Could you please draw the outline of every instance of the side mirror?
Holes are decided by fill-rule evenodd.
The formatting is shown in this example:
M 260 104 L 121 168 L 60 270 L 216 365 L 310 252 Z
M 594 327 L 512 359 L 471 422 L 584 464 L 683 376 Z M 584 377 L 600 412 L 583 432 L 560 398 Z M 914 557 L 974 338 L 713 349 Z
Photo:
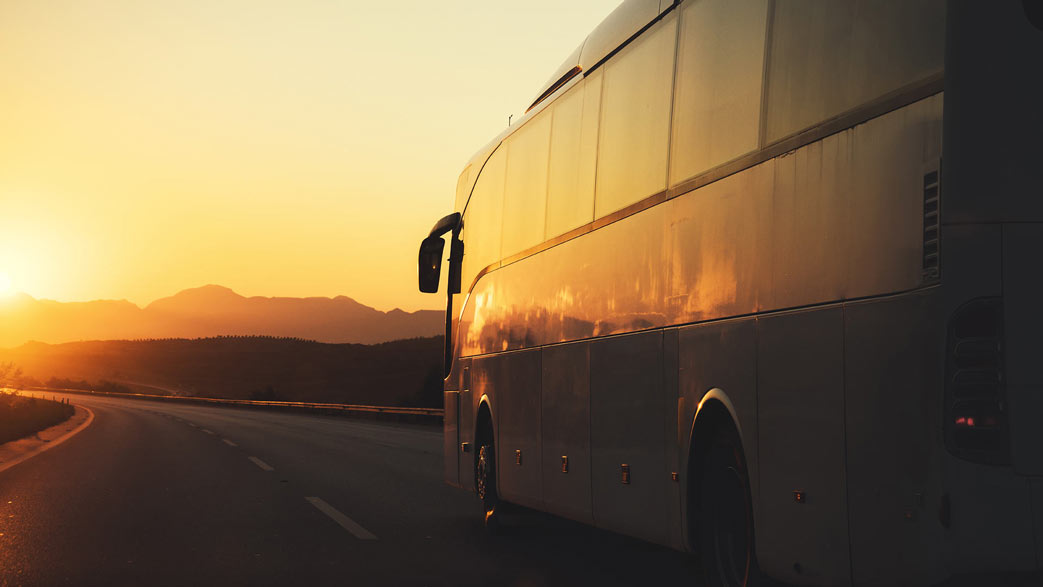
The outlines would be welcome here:
M 440 236 L 430 236 L 422 241 L 419 252 L 418 261 L 419 288 L 422 293 L 437 293 L 439 284 L 441 263 L 445 242 Z

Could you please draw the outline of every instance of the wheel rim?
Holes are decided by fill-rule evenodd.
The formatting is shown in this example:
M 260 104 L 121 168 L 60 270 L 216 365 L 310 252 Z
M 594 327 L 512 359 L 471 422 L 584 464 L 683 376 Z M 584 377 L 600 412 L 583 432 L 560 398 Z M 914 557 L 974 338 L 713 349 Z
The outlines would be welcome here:
M 488 451 L 488 445 L 482 444 L 479 449 L 477 467 L 476 481 L 478 497 L 484 501 L 487 495 L 489 466 Z
M 492 444 L 487 442 L 480 445 L 477 457 L 476 470 L 476 488 L 478 496 L 483 501 L 484 519 L 486 526 L 491 528 L 497 526 L 497 519 L 496 512 L 498 499 L 495 476 L 495 456 Z

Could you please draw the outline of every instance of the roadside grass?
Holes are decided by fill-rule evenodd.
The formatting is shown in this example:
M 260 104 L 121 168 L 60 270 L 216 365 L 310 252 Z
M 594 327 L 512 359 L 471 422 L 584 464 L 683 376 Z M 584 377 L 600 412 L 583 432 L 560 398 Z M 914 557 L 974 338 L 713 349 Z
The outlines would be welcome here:
M 55 401 L 38 398 L 22 396 L 11 392 L 0 392 L 0 444 L 28 436 L 67 420 L 74 412 L 73 406 Z

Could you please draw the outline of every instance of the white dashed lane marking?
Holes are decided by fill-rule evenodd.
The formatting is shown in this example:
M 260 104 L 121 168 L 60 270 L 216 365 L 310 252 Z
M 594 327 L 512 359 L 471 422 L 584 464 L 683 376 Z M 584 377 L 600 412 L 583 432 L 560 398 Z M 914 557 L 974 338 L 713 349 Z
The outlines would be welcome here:
M 265 471 L 274 471 L 274 468 L 269 465 L 260 459 L 253 456 L 249 456 L 248 459 L 260 468 Z
M 210 435 L 214 435 L 214 432 L 211 431 L 207 429 L 202 429 L 202 433 L 203 432 Z
M 223 442 L 230 446 L 234 447 L 238 446 L 236 443 L 228 439 L 222 439 Z
M 377 540 L 376 536 L 320 498 L 316 497 L 306 497 L 305 499 L 345 529 L 361 540 Z

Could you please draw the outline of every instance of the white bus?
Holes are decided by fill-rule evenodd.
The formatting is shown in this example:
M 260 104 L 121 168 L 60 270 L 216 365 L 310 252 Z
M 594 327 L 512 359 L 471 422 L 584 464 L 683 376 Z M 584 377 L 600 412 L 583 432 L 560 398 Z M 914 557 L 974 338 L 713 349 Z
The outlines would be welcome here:
M 525 116 L 475 155 L 459 178 L 454 213 L 440 221 L 420 247 L 420 289 L 447 291 L 444 451 L 446 482 L 479 493 L 490 521 L 502 502 L 519 504 L 697 554 L 710 585 L 746 585 L 761 575 L 808 585 L 923 585 L 980 572 L 1038 573 L 1043 556 L 1043 185 L 1043 2 L 950 2 L 935 0 L 627 0 L 594 30 L 541 91 Z

